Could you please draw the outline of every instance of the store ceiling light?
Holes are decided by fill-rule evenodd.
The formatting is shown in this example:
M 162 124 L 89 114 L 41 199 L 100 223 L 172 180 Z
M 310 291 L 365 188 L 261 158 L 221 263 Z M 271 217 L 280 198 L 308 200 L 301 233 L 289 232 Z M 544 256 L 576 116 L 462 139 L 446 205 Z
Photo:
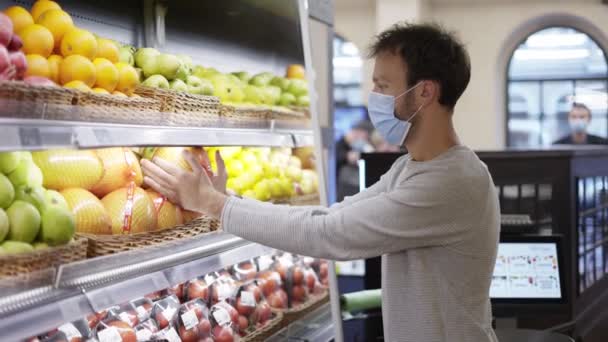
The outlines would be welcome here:
M 514 54 L 514 59 L 521 60 L 564 60 L 579 59 L 586 58 L 590 56 L 589 50 L 585 49 L 526 49 L 517 49 Z
M 536 34 L 529 37 L 526 41 L 526 45 L 530 47 L 539 48 L 566 47 L 580 46 L 585 44 L 588 39 L 587 35 L 580 33 L 574 33 L 570 34 Z

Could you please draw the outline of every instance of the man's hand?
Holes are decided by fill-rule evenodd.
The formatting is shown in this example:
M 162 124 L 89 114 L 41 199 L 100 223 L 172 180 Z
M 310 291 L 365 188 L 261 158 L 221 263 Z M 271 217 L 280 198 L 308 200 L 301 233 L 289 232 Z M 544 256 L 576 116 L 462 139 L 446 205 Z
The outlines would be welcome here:
M 145 174 L 144 182 L 174 203 L 179 205 L 184 209 L 203 213 L 216 218 L 220 218 L 226 198 L 225 192 L 226 176 L 224 163 L 218 153 L 216 157 L 218 168 L 218 175 L 213 175 L 207 163 L 207 167 L 203 167 L 200 162 L 193 154 L 188 151 L 184 151 L 184 157 L 192 168 L 192 172 L 184 170 L 160 158 L 154 158 L 153 162 L 146 160 L 142 160 L 142 168 Z

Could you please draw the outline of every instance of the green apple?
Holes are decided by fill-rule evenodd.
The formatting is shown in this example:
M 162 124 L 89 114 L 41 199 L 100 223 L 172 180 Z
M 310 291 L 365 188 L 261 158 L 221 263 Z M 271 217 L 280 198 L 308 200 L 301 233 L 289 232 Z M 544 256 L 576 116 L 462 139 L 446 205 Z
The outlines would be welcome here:
M 68 203 L 65 199 L 62 194 L 54 190 L 47 189 L 45 192 L 45 198 L 46 208 L 55 206 L 66 209 L 66 210 L 69 209 Z
M 134 54 L 134 61 L 136 66 L 142 68 L 143 68 L 144 64 L 149 61 L 151 60 L 155 60 L 158 55 L 160 55 L 159 51 L 153 48 L 139 48 Z
M 282 91 L 287 91 L 287 88 L 288 90 L 290 84 L 290 80 L 286 78 L 277 76 L 273 77 L 270 83 L 270 85 L 272 85 L 280 87 Z
M 281 95 L 281 90 L 279 87 L 275 86 L 270 86 L 270 85 L 262 88 L 262 89 L 264 93 L 264 99 L 263 103 L 269 105 L 273 105 L 277 104 L 280 99 Z
M 34 242 L 32 245 L 32 247 L 36 250 L 40 250 L 48 248 L 50 246 L 46 243 L 42 242 Z
M 40 212 L 31 204 L 17 199 L 6 211 L 9 219 L 9 232 L 7 236 L 8 240 L 27 242 L 29 243 L 34 241 L 40 230 L 41 220 Z
M 133 55 L 133 47 L 129 46 L 123 46 L 119 48 L 119 61 L 130 65 L 133 66 L 135 65 L 135 61 Z
M 52 246 L 64 244 L 68 243 L 72 238 L 75 232 L 76 226 L 74 215 L 69 210 L 55 206 L 54 207 L 50 207 L 42 214 L 40 231 L 38 237 L 42 241 Z
M 271 197 L 271 190 L 268 181 L 265 179 L 255 184 L 253 190 L 255 194 L 255 198 L 261 201 L 268 201 Z
M 145 60 L 144 64 L 141 67 L 143 75 L 143 76 L 147 78 L 160 73 L 159 64 L 156 57 L 150 57 L 150 59 Z
M 4 209 L 10 206 L 15 198 L 15 191 L 14 187 L 8 178 L 4 175 L 0 173 L 0 208 Z
M 205 68 L 205 67 L 198 65 L 200 66 L 195 66 L 193 69 L 193 75 L 200 78 L 209 79 L 213 76 L 220 74 L 219 71 L 213 68 Z
M 217 74 L 210 77 L 210 80 L 213 86 L 214 90 L 213 95 L 219 97 L 222 102 L 231 101 L 231 95 L 234 84 L 230 83 L 226 76 L 221 74 Z
M 178 71 L 182 64 L 181 60 L 177 56 L 169 54 L 164 54 L 164 53 L 157 56 L 158 69 L 159 73 L 169 80 L 175 79 Z
M 250 79 L 249 83 L 256 86 L 263 87 L 268 85 L 274 76 L 270 73 L 268 72 L 264 72 L 255 75 Z
M 272 198 L 279 198 L 284 196 L 283 189 L 281 186 L 281 181 L 277 178 L 271 178 L 273 179 L 268 179 L 268 186 L 269 186 Z
M 250 81 L 251 77 L 251 76 L 248 72 L 244 71 L 240 71 L 238 72 L 233 72 L 232 74 L 240 79 L 242 82 L 247 83 Z
M 13 172 L 9 174 L 9 179 L 15 188 L 25 185 L 34 186 L 42 186 L 43 182 L 43 176 L 41 171 L 37 165 L 33 162 L 26 159 L 22 159 L 19 163 L 17 167 Z
M 296 102 L 296 98 L 293 94 L 285 92 L 286 93 L 282 93 L 279 99 L 278 104 L 282 106 L 291 106 L 295 104 Z
M 301 95 L 303 96 L 299 96 L 296 100 L 296 105 L 300 107 L 308 107 L 310 104 L 310 99 L 308 95 Z
M 18 164 L 21 159 L 21 152 L 0 152 L 0 173 L 8 174 L 15 170 Z
M 24 185 L 22 186 L 18 186 L 15 190 L 15 200 L 23 201 L 34 205 L 38 211 L 42 213 L 46 207 L 46 203 L 45 190 L 40 186 L 32 186 Z
M 22 151 L 21 153 L 20 151 L 21 159 L 19 160 L 26 160 L 32 162 L 33 162 L 33 160 L 32 153 L 29 151 Z
M 144 81 L 145 79 L 143 71 L 141 68 L 135 68 L 136 74 L 137 72 L 138 78 L 140 83 Z
M 230 97 L 230 101 L 234 103 L 238 103 L 243 102 L 245 98 L 245 94 L 242 86 L 238 84 L 234 83 L 232 83 Z
M 183 92 L 187 92 L 189 89 L 188 85 L 183 81 L 180 79 L 175 79 L 170 82 L 170 88 L 173 90 Z
M 176 74 L 176 79 L 179 79 L 185 82 L 187 79 L 192 73 L 192 71 L 191 67 L 186 65 L 187 64 L 182 63 L 179 68 Z
M 34 252 L 34 250 L 33 246 L 28 243 L 17 241 L 4 241 L 0 246 L 1 248 L 2 246 L 2 253 L 5 254 L 18 254 L 25 253 Z
M 6 212 L 2 209 L 0 209 L 0 242 L 1 242 L 5 239 L 8 234 L 10 225 L 8 216 L 7 216 Z
M 246 85 L 243 89 L 245 96 L 245 102 L 251 103 L 258 104 L 262 103 L 264 99 L 264 94 L 263 90 L 259 87 L 252 85 L 248 84 L 250 85 Z
M 141 84 L 144 86 L 152 87 L 156 88 L 165 89 L 169 89 L 170 87 L 169 82 L 166 78 L 161 75 L 153 75 L 149 77 Z
M 308 94 L 308 86 L 306 81 L 305 80 L 297 79 L 291 79 L 290 82 L 287 92 L 291 93 L 297 97 L 300 96 Z
M 191 57 L 187 55 L 183 54 L 179 54 L 175 56 L 178 57 L 183 65 L 187 66 L 190 69 L 192 69 L 193 65 L 193 61 Z
M 212 95 L 213 91 L 213 85 L 210 81 L 206 79 L 202 79 L 196 76 L 191 75 L 187 77 L 186 83 L 188 87 L 188 91 L 193 94 L 204 95 Z

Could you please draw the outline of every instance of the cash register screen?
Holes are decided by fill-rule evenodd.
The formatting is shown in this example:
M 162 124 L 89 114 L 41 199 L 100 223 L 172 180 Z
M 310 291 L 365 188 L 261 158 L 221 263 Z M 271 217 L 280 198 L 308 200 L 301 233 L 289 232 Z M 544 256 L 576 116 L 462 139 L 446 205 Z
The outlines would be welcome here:
M 490 290 L 490 297 L 497 299 L 558 299 L 562 298 L 557 241 L 549 242 L 500 242 Z

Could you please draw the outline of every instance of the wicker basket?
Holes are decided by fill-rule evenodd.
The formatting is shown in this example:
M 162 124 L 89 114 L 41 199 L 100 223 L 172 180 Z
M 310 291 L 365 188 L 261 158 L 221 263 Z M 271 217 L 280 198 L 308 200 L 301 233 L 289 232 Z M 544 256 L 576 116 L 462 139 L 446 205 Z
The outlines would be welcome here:
M 78 120 L 87 121 L 115 123 L 130 124 L 153 125 L 161 125 L 163 116 L 160 112 L 161 108 L 161 103 L 158 99 L 139 97 L 121 97 L 107 94 L 87 93 L 83 93 L 78 96 L 78 105 L 87 108 L 80 115 Z
M 78 97 L 78 92 L 74 90 L 59 87 L 39 86 L 31 85 L 23 82 L 13 81 L 2 81 L 0 84 L 0 104 L 6 110 L 0 111 L 0 116 L 15 118 L 30 119 L 48 119 L 50 114 L 59 112 L 68 117 L 73 110 L 73 105 L 77 103 Z M 53 110 L 47 110 L 49 105 L 53 106 Z
M 268 107 L 245 105 L 241 106 L 227 105 L 222 104 L 220 107 L 220 116 L 222 120 L 222 125 L 225 127 L 235 127 L 239 128 L 241 127 L 254 128 L 268 128 L 270 123 L 271 115 Z
M 155 99 L 159 101 L 161 106 L 160 110 L 164 113 L 163 124 L 174 126 L 185 126 L 189 127 L 196 126 L 216 125 L 219 121 L 219 99 L 213 96 L 197 95 L 169 90 L 146 87 L 137 87 L 135 93 L 145 98 Z
M 46 248 L 29 253 L 13 255 L 6 255 L 0 256 L 0 278 L 16 276 L 25 274 L 85 259 L 87 255 L 87 239 L 76 236 L 71 243 L 61 246 Z
M 281 309 L 273 309 L 273 311 L 283 313 L 283 318 L 280 325 L 280 329 L 281 329 L 296 321 L 300 319 L 307 314 L 315 310 L 321 306 L 329 300 L 329 291 L 325 290 L 324 293 L 316 295 L 310 295 L 308 300 L 302 304 L 293 308 L 280 310 Z
M 271 119 L 289 121 L 293 120 L 298 121 L 304 121 L 309 120 L 310 116 L 308 111 L 306 108 L 292 107 L 288 108 L 282 107 L 275 107 L 277 106 L 271 108 Z
M 263 327 L 260 329 L 253 330 L 245 336 L 240 339 L 241 342 L 262 342 L 272 336 L 281 329 L 281 323 L 283 320 L 283 313 L 278 311 L 274 311 L 273 314 L 274 317 Z
M 105 235 L 83 234 L 76 234 L 80 236 L 85 237 L 89 240 L 87 257 L 91 258 L 136 249 L 148 246 L 152 246 L 164 243 L 183 239 L 217 230 L 219 225 L 218 221 L 207 217 L 201 217 L 183 225 L 168 229 L 150 232 L 125 235 Z

